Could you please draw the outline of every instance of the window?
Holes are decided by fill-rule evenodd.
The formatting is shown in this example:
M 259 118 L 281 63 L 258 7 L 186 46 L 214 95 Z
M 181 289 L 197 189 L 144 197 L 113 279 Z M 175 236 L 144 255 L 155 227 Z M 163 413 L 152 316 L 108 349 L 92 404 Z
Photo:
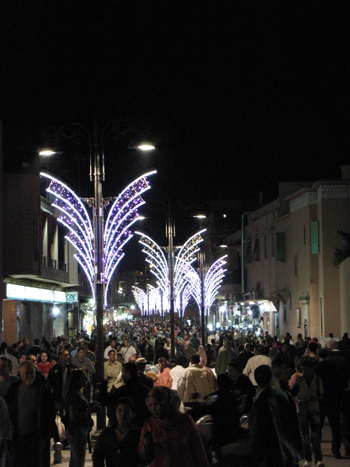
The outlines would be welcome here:
M 311 254 L 317 254 L 320 252 L 319 247 L 319 225 L 318 221 L 314 221 L 316 222 L 311 222 Z
M 252 251 L 251 244 L 250 240 L 247 244 L 246 251 L 246 263 L 251 263 L 252 261 Z
M 271 257 L 275 257 L 275 231 L 272 231 L 271 234 Z
M 297 308 L 297 321 L 296 319 L 297 323 L 297 328 L 301 328 L 301 317 L 300 308 Z
M 267 235 L 265 234 L 263 238 L 264 244 L 264 259 L 268 259 L 268 248 Z
M 281 261 L 282 262 L 286 261 L 286 241 L 285 232 L 276 232 L 276 257 L 277 261 Z
M 253 261 L 260 261 L 260 240 L 261 239 L 257 238 L 254 243 L 253 257 Z
M 298 277 L 298 254 L 296 254 L 298 253 L 294 254 L 294 277 Z
M 283 303 L 283 323 L 286 324 L 288 323 L 287 318 L 287 304 L 285 303 Z

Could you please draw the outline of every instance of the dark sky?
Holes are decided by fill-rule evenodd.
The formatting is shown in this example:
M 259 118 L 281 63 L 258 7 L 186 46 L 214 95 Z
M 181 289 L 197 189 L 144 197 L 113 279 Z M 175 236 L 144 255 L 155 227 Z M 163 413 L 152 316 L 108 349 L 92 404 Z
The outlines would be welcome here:
M 115 194 L 139 172 L 154 166 L 159 170 L 148 198 L 189 198 L 198 202 L 210 199 L 257 197 L 262 190 L 265 201 L 277 195 L 278 182 L 288 180 L 310 180 L 340 177 L 340 165 L 349 163 L 349 1 L 325 0 L 288 2 L 260 0 L 162 1 L 2 0 L 0 19 L 1 56 L 0 85 L 0 117 L 3 121 L 4 166 L 8 170 L 17 170 L 25 160 L 30 160 L 44 140 L 43 133 L 52 133 L 55 127 L 75 120 L 90 127 L 95 117 L 101 126 L 113 119 L 122 120 L 118 127 L 123 131 L 132 127 L 136 130 L 106 144 L 106 194 Z M 70 146 L 60 140 L 56 142 L 72 160 L 67 169 L 63 158 L 60 166 L 67 179 L 77 179 L 77 169 L 68 174 L 79 156 L 82 173 L 78 183 L 83 193 L 88 182 L 85 149 L 83 145 Z M 130 139 L 139 135 L 153 139 L 159 149 L 146 157 L 125 149 Z

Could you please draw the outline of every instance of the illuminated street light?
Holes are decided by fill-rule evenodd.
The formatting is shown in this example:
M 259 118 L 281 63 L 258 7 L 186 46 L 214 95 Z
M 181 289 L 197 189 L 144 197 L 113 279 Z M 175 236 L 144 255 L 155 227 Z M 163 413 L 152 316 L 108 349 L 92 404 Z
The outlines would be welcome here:
M 102 193 L 102 183 L 105 179 L 104 146 L 108 137 L 115 129 L 114 122 L 110 122 L 103 128 L 99 139 L 97 125 L 94 121 L 92 134 L 84 125 L 77 122 L 70 123 L 62 126 L 52 136 L 73 139 L 79 136 L 88 144 L 90 151 L 90 179 L 94 184 L 94 198 L 82 200 L 64 183 L 48 174 L 42 173 L 43 177 L 50 179 L 50 184 L 47 190 L 55 196 L 54 206 L 64 214 L 58 219 L 68 230 L 67 240 L 71 242 L 78 252 L 75 256 L 88 278 L 96 305 L 96 320 L 97 334 L 96 357 L 97 382 L 100 386 L 104 379 L 104 342 L 103 323 L 104 313 L 103 304 L 112 275 L 123 255 L 122 249 L 132 235 L 129 229 L 138 218 L 138 207 L 145 203 L 141 197 L 142 193 L 150 188 L 147 177 L 157 172 L 150 172 L 135 180 L 117 197 L 109 211 L 106 222 L 104 220 L 104 210 L 111 199 L 104 199 Z M 97 429 L 105 428 L 105 417 L 103 411 L 99 411 L 97 418 Z M 93 215 L 92 223 L 83 201 L 92 207 Z M 49 156 L 59 152 L 46 149 L 40 154 Z M 147 150 L 155 149 L 148 144 Z M 68 134 L 68 129 L 72 129 L 72 133 Z

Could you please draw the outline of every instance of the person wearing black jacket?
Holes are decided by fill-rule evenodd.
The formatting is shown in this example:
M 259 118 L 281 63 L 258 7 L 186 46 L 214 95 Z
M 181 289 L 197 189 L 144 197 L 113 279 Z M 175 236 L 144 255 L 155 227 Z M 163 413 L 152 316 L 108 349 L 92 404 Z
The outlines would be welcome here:
M 49 446 L 50 439 L 55 420 L 55 407 L 48 383 L 40 374 L 37 374 L 34 364 L 30 361 L 25 361 L 21 363 L 19 371 L 20 379 L 11 386 L 6 395 L 6 401 L 8 406 L 13 429 L 13 435 L 10 453 L 10 465 L 14 467 L 38 467 L 50 464 L 50 458 L 47 464 L 47 459 L 43 460 L 43 454 L 47 453 L 47 446 Z
M 133 401 L 135 405 L 135 412 L 134 425 L 141 428 L 146 419 L 150 417 L 150 413 L 146 405 L 146 398 L 149 392 L 149 388 L 139 382 L 138 377 L 137 365 L 131 361 L 123 365 L 122 374 L 123 380 L 125 384 L 116 390 L 113 394 L 108 397 L 108 405 L 113 405 L 122 397 L 130 397 Z M 111 423 L 115 421 L 113 416 Z
M 69 354 L 68 350 L 61 350 L 59 353 L 59 359 L 58 363 L 51 368 L 48 374 L 48 380 L 50 384 L 52 392 L 53 397 L 57 411 L 59 411 L 61 418 L 64 414 L 65 402 L 65 398 L 68 391 L 69 382 L 70 376 L 72 370 L 76 369 L 76 366 L 70 363 L 69 362 Z

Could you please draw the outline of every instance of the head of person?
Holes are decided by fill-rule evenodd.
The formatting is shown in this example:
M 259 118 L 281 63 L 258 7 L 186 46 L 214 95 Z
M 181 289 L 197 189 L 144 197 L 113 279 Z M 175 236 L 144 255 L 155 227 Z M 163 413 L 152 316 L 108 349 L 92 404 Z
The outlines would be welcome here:
M 182 355 L 177 358 L 177 365 L 182 366 L 184 368 L 186 368 L 188 365 L 188 361 L 185 356 Z
M 33 362 L 34 365 L 38 364 L 37 363 L 37 356 L 33 354 L 29 354 L 26 356 L 26 360 Z
M 161 372 L 164 371 L 165 368 L 170 368 L 170 364 L 169 363 L 165 357 L 162 357 L 158 359 L 158 363 L 160 367 L 160 370 Z
M 128 362 L 124 364 L 122 370 L 122 377 L 124 382 L 126 382 L 130 380 L 132 378 L 136 376 L 137 376 L 137 367 L 135 362 Z
M 240 363 L 236 360 L 233 360 L 229 362 L 227 367 L 227 371 L 229 378 L 234 379 L 234 380 L 238 377 L 241 372 L 241 367 Z
M 132 399 L 128 397 L 120 397 L 114 406 L 115 416 L 116 414 L 116 422 L 117 426 L 129 427 L 133 418 L 135 417 L 135 405 Z
M 317 342 L 310 342 L 309 345 L 310 352 L 314 353 L 316 354 L 318 347 L 316 343 Z
M 123 343 L 123 344 L 127 349 L 130 345 L 130 342 L 128 338 L 124 338 Z
M 33 362 L 29 360 L 26 360 L 20 364 L 19 370 L 19 374 L 21 379 L 24 386 L 27 387 L 34 383 L 35 382 L 36 374 L 36 368 Z
M 333 338 L 333 333 L 329 333 L 329 337 L 332 338 Z
M 262 355 L 264 352 L 264 346 L 260 344 L 256 347 L 256 352 L 255 350 L 256 355 Z
M 68 350 L 63 349 L 61 350 L 60 350 L 58 355 L 59 361 L 59 362 L 62 366 L 66 366 L 68 364 L 69 360 L 69 354 Z
M 49 357 L 47 352 L 43 350 L 40 354 L 40 362 L 43 363 L 47 363 L 49 361 Z
M 164 420 L 173 420 L 178 416 L 181 401 L 178 395 L 170 389 L 164 386 L 159 386 L 152 389 L 148 394 L 146 399 L 146 403 L 147 407 L 151 414 L 157 418 Z
M 272 378 L 272 369 L 267 365 L 260 365 L 255 369 L 254 376 L 260 390 L 264 389 L 270 386 L 270 385 Z
M 116 355 L 115 350 L 111 349 L 110 351 L 109 349 L 108 355 L 109 361 L 112 363 L 114 363 L 116 359 Z
M 305 358 L 301 363 L 301 368 L 303 376 L 307 379 L 310 378 L 312 378 L 313 373 L 313 369 L 314 363 L 311 359 Z
M 328 349 L 326 348 L 322 348 L 317 350 L 317 354 L 320 360 L 324 360 L 328 359 Z
M 147 361 L 146 359 L 141 357 L 136 360 L 136 364 L 138 372 L 140 373 L 144 373 L 146 367 Z
M 248 353 L 252 352 L 251 351 L 251 345 L 248 343 L 247 342 L 244 346 L 244 351 Z
M 85 350 L 81 347 L 79 347 L 77 351 L 77 354 L 80 361 L 81 359 L 81 362 L 84 358 L 85 354 Z
M 284 361 L 283 361 L 279 359 L 276 359 L 272 360 L 271 365 L 273 376 L 277 378 L 277 379 L 281 379 L 285 381 L 287 381 L 289 376 L 287 366 Z
M 117 352 L 116 356 L 116 360 L 121 363 L 123 362 L 123 356 L 121 352 Z
M 199 354 L 195 354 L 191 356 L 190 361 L 192 365 L 197 364 L 201 363 L 200 362 L 200 356 Z
M 281 352 L 283 353 L 287 353 L 288 351 L 288 344 L 285 340 L 281 346 Z
M 116 346 L 116 339 L 114 338 L 112 338 L 110 342 L 110 346 L 113 348 L 117 347 Z
M 0 357 L 0 376 L 5 380 L 6 380 L 10 377 L 12 370 L 12 363 L 8 358 L 4 357 Z
M 81 369 L 75 369 L 70 372 L 69 386 L 69 392 L 79 391 L 83 388 L 85 387 L 87 380 L 86 376 L 83 370 Z

